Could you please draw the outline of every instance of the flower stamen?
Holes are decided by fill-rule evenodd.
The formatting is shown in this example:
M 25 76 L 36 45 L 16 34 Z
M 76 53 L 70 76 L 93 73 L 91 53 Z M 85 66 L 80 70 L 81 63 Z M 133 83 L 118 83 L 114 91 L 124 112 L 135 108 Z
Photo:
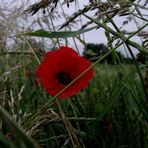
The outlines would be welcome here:
M 68 85 L 72 80 L 71 81 L 70 75 L 64 72 L 60 72 L 56 75 L 56 79 L 57 78 L 59 83 L 64 85 Z

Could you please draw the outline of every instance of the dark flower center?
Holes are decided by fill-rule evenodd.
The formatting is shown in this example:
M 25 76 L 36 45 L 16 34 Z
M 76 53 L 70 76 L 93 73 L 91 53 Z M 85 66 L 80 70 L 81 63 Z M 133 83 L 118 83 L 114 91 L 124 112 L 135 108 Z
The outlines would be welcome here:
M 70 75 L 64 72 L 59 72 L 56 77 L 57 78 L 59 83 L 64 85 L 68 85 L 72 80 L 71 81 Z

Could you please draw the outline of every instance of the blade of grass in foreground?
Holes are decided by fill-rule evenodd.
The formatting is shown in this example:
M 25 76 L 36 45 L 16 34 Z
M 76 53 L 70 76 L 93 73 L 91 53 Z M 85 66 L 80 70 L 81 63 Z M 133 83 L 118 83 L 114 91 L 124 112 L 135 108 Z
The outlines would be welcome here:
M 93 22 L 99 26 L 97 27 L 101 27 L 112 34 L 113 35 L 119 38 L 123 41 L 126 41 L 128 44 L 129 45 L 135 48 L 140 52 L 144 54 L 148 54 L 148 53 L 145 48 L 141 46 L 135 42 L 132 41 L 128 38 L 127 38 L 121 34 L 115 31 L 109 27 L 104 23 L 100 23 L 100 22 L 92 18 L 87 15 L 83 14 L 84 16 Z M 142 26 L 142 27 L 138 29 L 139 30 L 134 33 L 136 33 L 140 32 L 140 31 L 148 26 L 148 23 L 146 23 L 146 24 Z
M 7 148 L 17 148 L 15 145 L 6 139 L 2 132 L 0 132 L 0 147 Z
M 23 129 L 20 128 L 13 120 L 4 108 L 0 105 L 0 117 L 10 131 L 12 137 L 16 138 L 15 141 L 16 144 L 17 142 L 17 146 L 20 148 L 39 148 L 38 144 L 34 142 L 31 138 L 27 136 L 23 130 Z M 5 142 L 7 141 L 3 138 L 3 144 L 7 144 L 7 145 L 9 144 L 10 146 L 9 142 Z M 2 140 L 2 135 L 0 132 L 0 139 L 1 137 L 0 143 Z M 13 145 L 11 148 L 15 148 Z
M 55 38 L 66 38 L 76 36 L 83 33 L 90 31 L 96 28 L 96 27 L 97 26 L 85 29 L 82 30 L 82 29 L 75 31 L 61 31 L 57 32 L 59 31 L 49 32 L 45 30 L 37 30 L 33 32 L 28 32 L 23 34 L 25 35 L 34 36 L 40 37 Z

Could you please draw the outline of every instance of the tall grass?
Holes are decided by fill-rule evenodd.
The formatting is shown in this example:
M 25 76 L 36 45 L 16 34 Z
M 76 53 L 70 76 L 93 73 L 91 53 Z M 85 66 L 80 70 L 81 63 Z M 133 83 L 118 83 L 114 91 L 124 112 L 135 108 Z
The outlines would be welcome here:
M 147 19 L 142 13 L 140 8 L 147 9 L 145 5 L 137 2 L 129 3 L 135 7 L 136 13 L 123 3 L 118 2 L 121 6 L 125 6 L 132 17 L 139 17 L 143 22 L 143 26 L 139 26 L 135 32 L 130 32 L 128 36 L 124 34 L 114 22 L 114 16 L 110 15 L 107 8 L 112 6 L 111 0 L 109 3 L 98 2 L 98 6 L 93 2 L 89 5 L 75 13 L 73 16 L 67 18 L 63 9 L 64 16 L 66 20 L 65 24 L 60 28 L 65 27 L 69 28 L 70 32 L 62 33 L 57 31 L 56 25 L 54 24 L 52 16 L 50 16 L 47 24 L 48 29 L 54 30 L 52 38 L 50 32 L 45 32 L 49 37 L 50 42 L 54 47 L 59 46 L 63 41 L 56 37 L 60 34 L 63 37 L 66 44 L 68 44 L 67 37 L 71 35 L 78 51 L 77 38 L 86 47 L 86 41 L 80 35 L 83 31 L 72 32 L 71 22 L 82 15 L 88 19 L 88 21 L 85 25 L 81 19 L 80 21 L 84 29 L 91 24 L 96 25 L 96 28 L 103 28 L 106 32 L 110 51 L 91 64 L 95 70 L 95 74 L 88 87 L 72 97 L 66 100 L 62 100 L 47 94 L 40 84 L 36 87 L 34 72 L 43 58 L 45 51 L 38 48 L 40 44 L 41 48 L 46 47 L 44 40 L 33 40 L 32 38 L 20 33 L 21 29 L 14 25 L 18 36 L 18 38 L 14 38 L 15 43 L 11 49 L 7 50 L 9 46 L 4 46 L 1 48 L 0 59 L 0 116 L 0 147 L 16 148 L 41 147 L 50 148 L 84 147 L 88 148 L 92 147 L 111 148 L 120 148 L 124 147 L 135 148 L 144 148 L 148 147 L 148 131 L 147 98 L 148 94 L 146 86 L 147 81 L 145 73 L 147 68 L 147 63 L 144 64 L 138 63 L 133 54 L 131 47 L 136 47 L 140 53 L 147 55 L 147 49 L 145 45 L 141 45 L 131 40 L 131 37 L 144 31 L 145 27 L 147 27 Z M 101 63 L 109 54 L 113 54 L 114 51 L 124 43 L 130 53 L 133 61 L 132 63 L 121 62 L 119 57 L 115 57 L 115 61 L 118 61 L 118 64 L 111 64 L 106 62 Z M 90 17 L 86 12 L 90 11 L 92 8 L 101 11 L 102 17 L 100 21 L 94 16 L 94 18 Z M 34 5 L 31 7 L 32 12 L 37 13 L 36 9 L 38 5 Z M 114 45 L 113 38 L 120 39 L 120 43 Z M 121 9 L 114 15 L 125 15 L 126 11 L 122 13 Z M 114 27 L 114 30 L 108 26 L 108 21 L 110 21 Z M 28 33 L 34 33 L 38 36 L 34 30 L 27 32 L 28 28 L 24 31 Z M 41 10 L 43 2 L 39 4 Z M 46 13 L 50 14 L 48 7 Z M 29 76 L 26 76 L 26 72 L 29 72 Z M 59 4 L 61 8 L 64 5 Z M 40 32 L 42 36 L 46 35 Z M 104 10 L 100 10 L 101 6 Z

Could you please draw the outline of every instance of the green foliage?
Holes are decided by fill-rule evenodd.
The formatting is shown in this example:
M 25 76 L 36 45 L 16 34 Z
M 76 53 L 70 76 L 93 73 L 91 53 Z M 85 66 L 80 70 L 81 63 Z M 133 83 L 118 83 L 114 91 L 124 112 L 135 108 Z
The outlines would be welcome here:
M 102 43 L 98 44 L 88 43 L 86 46 L 84 54 L 85 57 L 90 60 L 94 62 L 98 60 L 101 56 L 105 55 L 109 50 L 109 49 L 106 45 Z M 115 64 L 123 62 L 125 62 L 126 58 L 120 53 L 122 52 L 114 51 L 103 60 L 100 62 L 102 63 L 106 62 L 110 64 Z
M 3 49 L 0 54 L 0 124 L 0 147 L 17 148 L 35 148 L 39 147 L 56 148 L 82 147 L 118 148 L 124 147 L 133 148 L 148 148 L 148 132 L 148 87 L 147 59 L 142 60 L 143 65 L 137 62 L 130 47 L 138 48 L 140 54 L 147 56 L 146 44 L 141 45 L 130 39 L 138 33 L 143 40 L 143 43 L 146 43 L 143 30 L 147 27 L 147 19 L 142 13 L 141 9 L 147 10 L 146 6 L 132 1 L 124 2 L 112 0 L 108 3 L 99 1 L 98 4 L 91 0 L 89 4 L 69 17 L 65 17 L 66 21 L 61 27 L 71 28 L 67 31 L 57 31 L 51 18 L 52 31 L 41 30 L 31 31 L 24 31 L 18 35 L 19 39 L 14 43 L 12 48 L 14 52 Z M 40 48 L 44 47 L 42 42 L 37 42 L 30 37 L 45 37 L 52 40 L 55 45 L 61 44 L 58 38 L 64 39 L 65 43 L 68 43 L 67 38 L 72 37 L 79 40 L 86 48 L 85 57 L 93 61 L 92 65 L 94 66 L 95 74 L 87 89 L 82 90 L 77 94 L 67 100 L 59 100 L 46 93 L 46 92 L 38 82 L 34 73 L 36 68 L 42 59 L 44 52 L 36 51 L 36 47 Z M 142 26 L 138 26 L 136 31 L 132 32 L 123 32 L 114 21 L 114 16 L 118 15 L 125 16 L 129 14 L 134 18 L 140 19 L 144 22 Z M 103 44 L 88 44 L 79 36 L 89 31 L 100 28 L 103 28 L 107 37 L 107 47 Z M 52 4 L 56 7 L 59 1 L 50 2 L 42 1 L 31 6 L 29 11 L 34 14 Z M 76 31 L 72 31 L 70 24 L 81 15 L 88 19 L 88 23 L 82 24 L 82 28 Z M 129 64 L 122 54 L 115 50 L 124 44 L 132 58 Z M 87 12 L 94 9 L 98 12 L 91 18 Z M 115 28 L 113 29 L 108 25 L 108 21 Z M 121 8 L 113 8 L 117 3 Z M 93 27 L 87 27 L 91 24 L 96 25 Z M 64 1 L 68 4 L 74 1 Z M 50 12 L 47 17 L 52 18 Z M 123 26 L 130 21 L 128 19 Z M 133 7 L 135 11 L 130 11 Z M 13 30 L 19 26 L 15 26 L 13 29 Z M 40 22 L 39 26 L 43 26 Z
M 146 140 L 147 138 L 147 115 L 146 104 L 144 104 L 145 97 L 134 65 L 121 64 L 115 65 L 110 65 L 106 64 L 98 64 L 95 68 L 95 75 L 88 88 L 80 92 L 69 100 L 59 100 L 60 106 L 66 117 L 66 120 L 71 124 L 75 134 L 78 138 L 80 143 L 83 143 L 87 147 L 121 147 L 125 146 L 132 147 L 132 146 L 136 147 L 147 146 Z M 5 92 L 6 98 L 4 102 L 4 106 L 19 124 L 24 127 L 27 132 L 38 142 L 41 147 L 61 147 L 64 145 L 71 147 L 70 136 L 65 126 L 65 122 L 59 112 L 59 108 L 55 102 L 56 101 L 51 101 L 50 105 L 44 111 L 39 113 L 36 119 L 31 120 L 28 124 L 30 117 L 34 114 L 49 100 L 53 98 L 43 90 L 41 86 L 37 88 L 34 82 L 34 77 L 31 72 L 28 78 L 25 75 L 26 67 L 18 73 L 18 69 L 14 70 L 13 75 L 8 75 L 9 79 L 9 87 L 7 85 L 7 92 Z M 10 145 L 14 145 L 13 141 L 10 142 L 3 136 L 8 134 L 8 131 L 5 131 L 3 126 L 1 138 L 2 136 L 3 144 Z M 36 62 L 33 62 L 25 57 L 19 61 L 26 63 L 36 65 Z M 12 133 L 14 139 L 16 138 L 14 133 Z M 20 94 L 20 99 L 18 99 L 18 94 Z M 22 138 L 19 134 L 15 134 Z M 17 141 L 21 141 L 18 137 Z M 21 93 L 22 86 L 24 87 Z M 6 84 L 8 84 L 8 78 Z M 17 59 L 16 62 L 19 62 Z M 142 73 L 143 69 L 141 69 Z
M 66 38 L 71 37 L 82 34 L 83 33 L 90 31 L 96 28 L 97 27 L 91 27 L 91 28 L 79 30 L 77 31 L 65 31 L 53 32 L 49 32 L 45 30 L 38 30 L 33 32 L 23 33 L 26 35 L 40 37 L 55 38 Z
M 3 147 L 14 148 L 18 147 L 22 148 L 26 148 L 30 147 L 35 148 L 39 148 L 38 144 L 37 144 L 29 137 L 27 135 L 12 119 L 8 113 L 3 109 L 4 108 L 0 106 L 0 117 L 2 121 L 2 127 L 7 129 L 6 130 L 8 133 L 10 130 L 9 136 L 8 134 L 9 138 L 13 141 L 11 142 L 7 140 L 6 139 L 3 134 L 4 133 L 0 133 L 0 145 Z M 15 140 L 13 139 L 14 137 L 15 139 Z M 15 146 L 14 144 L 15 142 Z

